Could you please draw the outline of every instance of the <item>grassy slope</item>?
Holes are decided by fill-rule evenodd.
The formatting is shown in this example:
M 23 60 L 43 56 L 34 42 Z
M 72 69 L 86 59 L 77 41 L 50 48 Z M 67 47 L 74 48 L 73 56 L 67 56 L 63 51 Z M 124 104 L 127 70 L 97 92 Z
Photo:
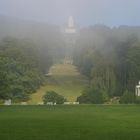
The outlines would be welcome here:
M 139 136 L 140 128 L 140 106 L 132 105 L 105 106 L 103 105 L 78 105 L 74 106 L 70 105 L 70 106 L 61 105 L 59 106 L 9 106 L 11 107 L 0 106 L 0 139 L 3 140 L 44 140 L 140 140 L 140 134 Z
M 42 101 L 42 97 L 46 91 L 55 91 L 60 94 L 64 96 L 68 101 L 75 101 L 77 97 L 77 96 L 81 95 L 81 93 L 84 88 L 87 84 L 87 79 L 78 72 L 75 66 L 71 65 L 57 64 L 51 67 L 49 72 L 51 75 L 52 76 L 48 77 L 46 86 L 41 87 L 36 93 L 31 96 L 31 100 L 28 102 L 31 104 L 35 104 Z

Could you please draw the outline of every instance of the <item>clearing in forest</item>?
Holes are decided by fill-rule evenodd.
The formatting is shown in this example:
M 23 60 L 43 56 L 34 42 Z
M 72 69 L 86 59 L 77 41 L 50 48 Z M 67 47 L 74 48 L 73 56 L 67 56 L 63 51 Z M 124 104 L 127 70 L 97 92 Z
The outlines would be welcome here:
M 88 80 L 85 76 L 81 75 L 75 66 L 68 64 L 56 64 L 52 66 L 49 71 L 49 76 L 47 76 L 47 80 L 46 85 L 41 87 L 36 93 L 32 94 L 31 99 L 29 102 L 29 104 L 35 104 L 42 101 L 42 97 L 45 93 L 47 91 L 54 91 L 61 95 L 62 95 L 69 101 L 76 101 L 76 98 L 81 94 L 83 90 L 86 86 L 88 84 Z

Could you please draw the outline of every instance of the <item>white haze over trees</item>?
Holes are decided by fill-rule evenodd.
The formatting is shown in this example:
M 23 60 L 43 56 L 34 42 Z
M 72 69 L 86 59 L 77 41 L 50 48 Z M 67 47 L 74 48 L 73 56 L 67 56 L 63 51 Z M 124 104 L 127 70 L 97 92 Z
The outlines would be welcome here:
M 31 94 L 35 92 L 39 87 L 45 84 L 44 76 L 52 65 L 58 63 L 62 63 L 65 56 L 66 46 L 63 32 L 61 32 L 62 27 L 65 27 L 66 21 L 70 15 L 74 16 L 78 24 L 82 26 L 79 31 L 73 52 L 73 57 L 74 63 L 80 72 L 89 78 L 90 84 L 77 99 L 80 103 L 101 103 L 108 102 L 110 98 L 118 97 L 120 99 L 120 103 L 133 103 L 137 101 L 135 95 L 135 86 L 138 82 L 140 78 L 140 31 L 140 11 L 139 7 L 140 3 L 138 0 L 119 0 L 115 1 L 109 0 L 58 0 L 13 0 L 0 0 L 0 84 L 0 99 L 11 99 L 16 102 L 29 100 Z M 113 26 L 119 26 L 117 27 L 112 27 Z

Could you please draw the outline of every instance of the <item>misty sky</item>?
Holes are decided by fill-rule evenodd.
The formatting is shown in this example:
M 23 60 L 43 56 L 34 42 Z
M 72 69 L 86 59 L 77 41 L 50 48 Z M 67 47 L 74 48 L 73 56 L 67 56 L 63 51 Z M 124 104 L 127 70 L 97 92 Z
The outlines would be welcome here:
M 82 26 L 86 26 L 96 24 L 98 23 L 103 24 L 110 26 L 129 25 L 140 25 L 140 0 L 0 0 L 0 15 L 7 15 L 9 16 L 18 17 L 22 19 L 29 19 L 37 21 L 41 21 L 60 25 L 65 23 L 68 18 L 68 17 L 72 15 L 76 20 L 78 24 Z

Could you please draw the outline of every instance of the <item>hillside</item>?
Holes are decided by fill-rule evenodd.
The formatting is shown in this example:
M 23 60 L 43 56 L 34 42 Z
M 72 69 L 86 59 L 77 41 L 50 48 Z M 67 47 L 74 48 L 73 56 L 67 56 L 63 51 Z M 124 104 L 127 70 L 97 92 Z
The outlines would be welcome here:
M 79 73 L 76 67 L 72 65 L 56 64 L 51 67 L 49 71 L 50 76 L 48 78 L 47 76 L 47 81 L 46 85 L 42 87 L 35 93 L 31 96 L 31 101 L 30 99 L 29 104 L 35 104 L 42 101 L 42 97 L 46 91 L 54 91 L 62 95 L 69 101 L 75 101 L 78 96 L 82 94 L 81 93 L 88 82 L 87 78 Z

